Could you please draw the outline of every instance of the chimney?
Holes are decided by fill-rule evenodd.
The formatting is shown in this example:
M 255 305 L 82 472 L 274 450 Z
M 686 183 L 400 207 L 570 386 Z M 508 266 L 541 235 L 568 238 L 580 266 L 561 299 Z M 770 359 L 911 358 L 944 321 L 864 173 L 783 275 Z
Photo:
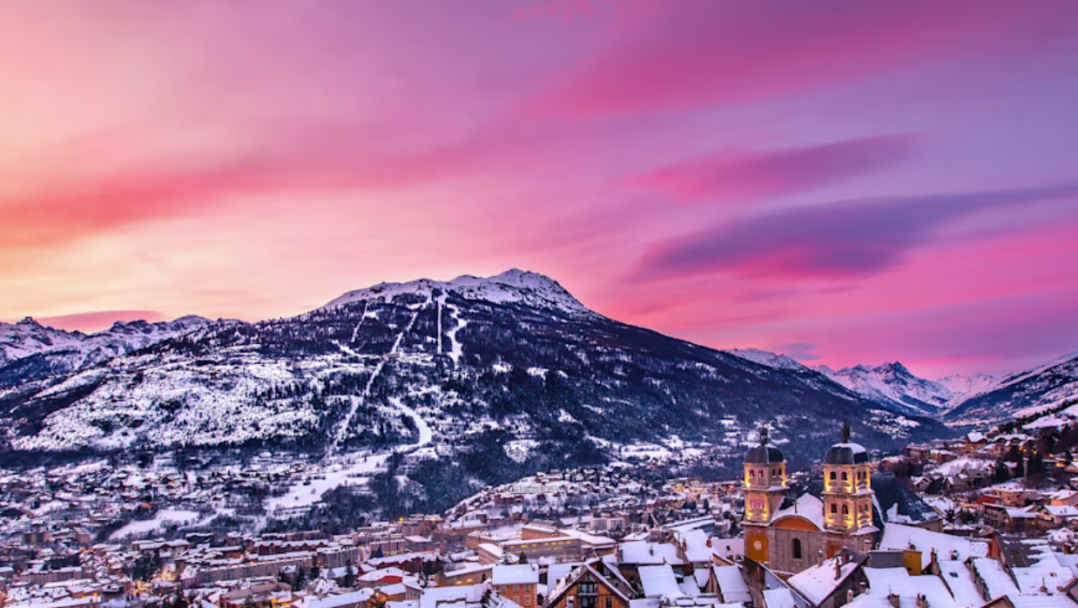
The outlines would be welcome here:
M 900 596 L 892 592 L 888 594 L 888 599 L 892 607 L 893 608 L 900 608 Z
M 847 597 L 846 602 L 847 604 L 852 603 L 855 597 L 855 593 L 853 589 L 849 589 L 847 592 Z
M 822 566 L 824 561 L 823 552 L 822 550 L 818 550 L 817 553 L 817 566 L 823 567 Z
M 858 588 L 858 595 L 863 594 L 866 592 L 867 588 L 867 583 L 863 581 L 859 583 Z
M 841 575 L 842 561 L 840 557 L 835 560 L 835 579 L 836 581 L 841 579 Z

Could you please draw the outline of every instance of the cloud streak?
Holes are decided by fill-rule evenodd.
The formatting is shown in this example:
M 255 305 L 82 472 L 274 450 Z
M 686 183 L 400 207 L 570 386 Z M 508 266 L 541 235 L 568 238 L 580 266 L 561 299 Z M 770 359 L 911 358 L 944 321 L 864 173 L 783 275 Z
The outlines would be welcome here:
M 896 164 L 912 155 L 916 138 L 909 135 L 889 135 L 844 140 L 818 145 L 749 152 L 723 150 L 682 160 L 628 179 L 626 183 L 631 187 L 657 192 L 679 201 L 696 203 L 701 202 L 745 201 L 797 192 L 810 191 L 838 182 L 878 172 Z
M 1050 28 L 1044 24 L 1074 22 L 1076 6 L 1063 0 L 1046 0 L 1017 4 L 959 0 L 942 4 L 928 0 L 861 2 L 854 0 L 821 0 L 817 2 L 739 2 L 731 0 L 701 0 L 670 3 L 665 11 L 569 77 L 562 85 L 531 105 L 530 110 L 538 114 L 579 118 L 698 108 L 771 99 L 840 83 L 862 80 L 904 67 L 986 52 L 1014 52 L 1043 43 L 1047 38 L 1074 35 L 1064 27 Z
M 646 254 L 637 272 L 644 278 L 665 278 L 700 274 L 723 273 L 753 277 L 853 279 L 874 275 L 897 266 L 911 249 L 930 240 L 935 230 L 944 224 L 984 210 L 1078 196 L 1078 182 L 1043 187 L 955 194 L 868 199 L 797 208 L 720 225 L 704 231 L 678 237 L 657 245 Z

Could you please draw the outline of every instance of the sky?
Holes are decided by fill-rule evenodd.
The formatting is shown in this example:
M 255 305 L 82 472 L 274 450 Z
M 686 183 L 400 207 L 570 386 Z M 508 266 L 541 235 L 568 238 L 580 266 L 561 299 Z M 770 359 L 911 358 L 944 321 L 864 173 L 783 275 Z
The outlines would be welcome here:
M 117 320 L 173 318 L 187 314 L 253 320 L 301 314 L 353 289 L 385 281 L 493 275 L 514 267 L 555 278 L 590 308 L 616 319 L 717 348 L 759 347 L 834 367 L 899 360 L 923 376 L 1019 370 L 1078 348 L 1078 2 L 1071 0 L 351 0 L 289 2 L 192 0 L 0 2 L 0 320 L 31 317 L 61 327 L 95 331 Z

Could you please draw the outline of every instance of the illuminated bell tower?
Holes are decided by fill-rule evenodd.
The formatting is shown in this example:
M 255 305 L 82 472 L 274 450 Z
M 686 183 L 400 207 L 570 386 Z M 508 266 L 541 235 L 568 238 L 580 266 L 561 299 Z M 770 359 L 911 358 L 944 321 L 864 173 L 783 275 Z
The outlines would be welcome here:
M 745 510 L 742 524 L 745 530 L 746 546 L 746 555 L 751 559 L 761 564 L 769 560 L 768 525 L 782 504 L 788 489 L 786 485 L 786 464 L 782 452 L 773 445 L 768 444 L 768 430 L 762 427 L 759 432 L 760 436 L 760 444 L 748 450 L 744 460 L 744 494 Z
M 871 550 L 872 535 L 877 531 L 873 524 L 873 492 L 870 481 L 872 467 L 866 449 L 860 445 L 850 441 L 850 427 L 844 423 L 842 427 L 842 442 L 832 446 L 825 455 L 823 463 L 824 479 L 824 490 L 823 494 L 826 529 L 828 533 L 827 554 L 828 559 L 840 552 L 843 546 L 861 553 Z

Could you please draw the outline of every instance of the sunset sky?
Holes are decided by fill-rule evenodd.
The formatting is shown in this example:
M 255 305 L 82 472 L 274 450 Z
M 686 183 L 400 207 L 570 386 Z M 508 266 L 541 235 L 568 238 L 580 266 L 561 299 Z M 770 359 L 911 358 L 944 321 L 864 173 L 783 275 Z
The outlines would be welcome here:
M 495 274 L 514 267 L 549 274 L 591 308 L 616 319 L 718 348 L 758 347 L 833 366 L 900 360 L 924 376 L 1020 369 L 1078 348 L 1078 3 L 1073 0 L 327 0 L 304 2 L 190 0 L 0 3 L 0 320 L 29 316 L 67 328 L 99 329 L 118 319 L 166 319 L 188 314 L 254 320 L 303 313 L 347 291 L 383 281 Z

